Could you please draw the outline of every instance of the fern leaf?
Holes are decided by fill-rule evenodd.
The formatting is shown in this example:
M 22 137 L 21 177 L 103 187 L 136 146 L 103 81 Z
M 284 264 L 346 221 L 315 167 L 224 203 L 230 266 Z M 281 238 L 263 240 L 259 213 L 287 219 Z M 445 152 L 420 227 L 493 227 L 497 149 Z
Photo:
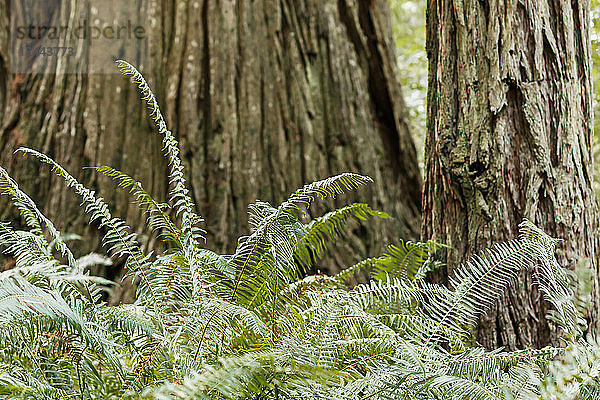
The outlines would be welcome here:
M 0 166 L 0 189 L 3 194 L 8 194 L 16 207 L 18 208 L 25 221 L 33 230 L 42 235 L 40 221 L 45 225 L 61 254 L 66 257 L 70 266 L 74 266 L 75 259 L 72 253 L 61 237 L 60 232 L 56 229 L 51 221 L 41 213 L 31 198 L 26 194 L 20 190 L 16 182 L 10 177 L 5 169 Z
M 291 195 L 282 205 L 283 209 L 303 213 L 302 207 L 308 209 L 314 200 L 322 200 L 329 197 L 335 198 L 336 196 L 352 190 L 354 190 L 373 181 L 370 177 L 352 173 L 344 173 L 308 184 Z
M 190 266 L 195 292 L 200 287 L 198 258 L 199 242 L 204 240 L 205 231 L 196 225 L 204 221 L 195 211 L 195 207 L 186 184 L 183 166 L 179 154 L 179 144 L 167 126 L 155 97 L 143 76 L 135 67 L 123 60 L 116 61 L 117 67 L 124 76 L 130 77 L 131 81 L 138 86 L 140 92 L 150 111 L 150 115 L 157 127 L 160 134 L 164 135 L 163 142 L 163 147 L 169 159 L 169 182 L 172 186 L 169 196 L 169 200 L 173 205 L 177 217 L 181 219 L 181 229 L 182 233 L 180 241 L 182 245 L 183 253 Z
M 344 234 L 347 223 L 352 219 L 361 221 L 365 221 L 372 217 L 385 218 L 391 218 L 389 215 L 383 212 L 371 209 L 368 205 L 361 203 L 355 203 L 335 210 L 315 219 L 308 224 L 306 236 L 299 244 L 294 254 L 294 258 L 300 265 L 304 271 L 307 271 L 323 257 L 327 249 L 328 242 L 334 243 L 338 238 Z
M 78 195 L 82 197 L 85 212 L 90 215 L 90 223 L 98 222 L 100 228 L 106 228 L 107 232 L 103 237 L 103 243 L 111 254 L 118 257 L 126 257 L 126 266 L 136 273 L 139 273 L 142 279 L 146 279 L 143 271 L 148 262 L 149 255 L 144 255 L 139 244 L 125 222 L 118 218 L 112 216 L 108 206 L 102 199 L 95 196 L 95 192 L 88 189 L 80 183 L 61 166 L 49 157 L 32 149 L 26 148 L 21 148 L 17 150 L 26 154 L 30 154 L 37 158 L 42 162 L 49 164 L 53 172 L 58 176 L 65 180 L 67 187 L 72 188 Z
M 137 85 L 140 92 L 150 111 L 150 116 L 154 121 L 158 129 L 160 134 L 164 135 L 164 148 L 169 158 L 169 180 L 173 187 L 170 193 L 170 200 L 174 205 L 175 211 L 177 216 L 182 218 L 182 230 L 184 235 L 191 234 L 189 240 L 194 241 L 204 240 L 200 233 L 204 234 L 204 230 L 198 230 L 194 225 L 204 220 L 194 212 L 195 207 L 188 190 L 186 184 L 183 167 L 179 155 L 179 147 L 177 141 L 168 129 L 159 107 L 158 103 L 153 93 L 144 78 L 135 67 L 123 60 L 116 61 L 118 68 L 124 76 L 129 76 L 132 82 Z
M 574 341 L 578 340 L 582 335 L 588 323 L 581 317 L 581 311 L 576 306 L 576 300 L 572 282 L 564 269 L 558 263 L 554 255 L 556 245 L 560 240 L 550 237 L 526 218 L 520 225 L 520 240 L 525 243 L 539 244 L 535 247 L 538 249 L 537 256 L 538 261 L 534 276 L 536 282 L 545 299 L 554 306 L 554 310 L 549 311 L 547 318 L 556 323 L 563 331 L 565 336 Z
M 600 347 L 595 339 L 591 339 L 587 342 L 572 343 L 565 350 L 562 355 L 548 365 L 548 373 L 540 384 L 541 394 L 539 399 L 560 400 L 585 399 L 597 399 L 600 394 L 600 386 L 599 382 L 600 372 Z
M 253 299 L 267 290 L 277 294 L 279 288 L 286 287 L 299 273 L 298 269 L 293 266 L 293 257 L 305 232 L 298 220 L 298 213 L 303 211 L 300 206 L 309 207 L 314 200 L 332 197 L 350 190 L 355 189 L 367 183 L 372 182 L 371 178 L 356 174 L 345 173 L 306 185 L 294 193 L 275 210 L 266 203 L 259 202 L 250 207 L 251 215 L 251 223 L 254 229 L 251 235 L 240 239 L 235 253 L 231 258 L 231 262 L 235 269 L 237 275 L 232 292 L 232 298 L 237 297 L 241 289 L 243 297 Z M 271 270 L 269 283 L 264 279 L 254 279 L 253 277 L 266 275 L 257 272 L 257 266 L 264 260 Z
M 0 223 L 0 245 L 4 248 L 3 252 L 9 254 L 15 258 L 17 267 L 20 267 L 51 262 L 55 260 L 49 250 L 47 240 L 40 234 L 36 234 L 32 232 L 18 231 L 13 230 L 9 223 Z
M 399 245 L 391 245 L 387 246 L 386 251 L 382 257 L 378 258 L 373 273 L 373 278 L 381 280 L 385 280 L 389 277 L 397 277 L 403 279 L 415 279 L 418 273 L 423 274 L 422 268 L 432 254 L 437 250 L 447 246 L 431 241 L 413 243 L 415 242 L 399 240 Z
M 165 213 L 164 209 L 167 205 L 156 202 L 143 188 L 141 183 L 137 181 L 128 175 L 109 166 L 90 167 L 103 175 L 105 175 L 118 182 L 118 186 L 129 192 L 135 199 L 138 205 L 147 216 L 148 226 L 159 233 L 159 235 L 174 242 L 181 248 L 182 245 L 180 241 L 181 231 L 174 225 L 169 216 Z
M 548 258 L 552 252 L 555 241 L 539 229 L 532 230 L 533 224 L 525 222 L 520 227 L 520 240 L 496 244 L 492 247 L 473 257 L 465 264 L 456 270 L 454 276 L 449 279 L 450 286 L 453 291 L 453 296 L 433 310 L 432 317 L 437 324 L 424 344 L 425 347 L 442 326 L 459 329 L 461 325 L 473 326 L 480 315 L 488 309 L 503 293 L 510 282 L 514 281 L 521 270 L 530 266 L 543 255 Z

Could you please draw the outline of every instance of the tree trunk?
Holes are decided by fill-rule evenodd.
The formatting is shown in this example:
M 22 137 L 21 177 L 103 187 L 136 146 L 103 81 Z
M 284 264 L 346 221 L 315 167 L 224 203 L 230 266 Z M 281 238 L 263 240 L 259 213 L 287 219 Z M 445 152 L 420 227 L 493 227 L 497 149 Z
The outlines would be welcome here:
M 155 92 L 169 126 L 179 140 L 191 191 L 201 214 L 207 218 L 207 248 L 232 251 L 238 235 L 247 232 L 246 206 L 258 198 L 278 205 L 292 191 L 306 183 L 344 171 L 353 171 L 373 176 L 375 184 L 354 198 L 346 197 L 343 201 L 362 200 L 397 217 L 396 222 L 377 222 L 369 231 L 378 232 L 361 245 L 360 255 L 374 252 L 374 243 L 383 244 L 398 237 L 417 238 L 420 227 L 421 180 L 405 108 L 397 82 L 388 6 L 385 0 L 365 2 L 337 1 L 193 1 L 159 2 L 147 0 L 143 6 L 113 1 L 112 18 L 123 14 L 144 22 L 147 40 L 130 62 L 140 68 Z M 139 225 L 138 208 L 106 179 L 79 168 L 83 165 L 108 164 L 133 176 L 161 200 L 165 198 L 168 184 L 165 174 L 166 165 L 161 155 L 161 138 L 156 135 L 135 89 L 115 69 L 91 74 L 95 56 L 83 42 L 76 42 L 76 56 L 58 63 L 56 58 L 39 56 L 31 62 L 37 72 L 19 73 L 11 70 L 11 40 L 2 40 L 0 51 L 0 161 L 63 231 L 84 232 L 85 219 L 74 195 L 36 162 L 13 156 L 14 149 L 22 145 L 46 152 L 113 205 L 113 214 L 127 218 L 133 226 Z M 23 24 L 72 24 L 77 14 L 87 15 L 94 22 L 102 12 L 81 0 L 47 2 L 23 1 L 0 7 L 0 34 L 14 35 L 9 18 L 21 18 Z M 116 53 L 127 53 L 131 49 L 116 48 Z M 76 73 L 63 74 L 69 68 Z
M 595 273 L 594 314 L 598 313 L 597 234 L 598 215 L 595 195 L 592 189 L 592 126 L 590 44 L 590 6 L 588 1 L 529 0 L 519 1 L 493 0 L 432 0 L 427 5 L 427 50 L 429 62 L 428 115 L 422 237 L 446 243 L 454 249 L 448 252 L 446 278 L 459 263 L 492 243 L 516 238 L 518 225 L 525 216 L 554 236 L 565 240 L 558 247 L 559 262 L 572 266 L 579 256 L 591 258 Z M 529 272 L 522 275 L 504 299 L 480 321 L 477 337 L 487 348 L 541 346 L 550 342 L 557 334 L 544 317 L 545 306 Z M 596 325 L 597 315 L 592 315 L 592 326 Z

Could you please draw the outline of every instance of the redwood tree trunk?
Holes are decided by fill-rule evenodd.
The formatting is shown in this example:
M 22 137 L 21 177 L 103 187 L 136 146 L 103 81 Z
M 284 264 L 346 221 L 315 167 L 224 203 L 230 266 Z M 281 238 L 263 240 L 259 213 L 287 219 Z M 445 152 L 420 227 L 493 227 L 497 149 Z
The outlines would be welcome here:
M 398 237 L 417 238 L 420 227 L 421 183 L 414 145 L 409 134 L 406 111 L 397 82 L 387 1 L 360 2 L 338 0 L 297 2 L 268 0 L 147 2 L 146 7 L 133 6 L 134 17 L 146 23 L 147 49 L 128 61 L 140 68 L 155 92 L 171 129 L 179 140 L 193 196 L 201 214 L 207 218 L 208 248 L 232 251 L 238 234 L 246 232 L 246 206 L 258 198 L 278 205 L 293 190 L 309 182 L 344 171 L 354 171 L 372 176 L 377 183 L 356 198 L 397 216 L 396 222 L 380 222 L 368 230 L 377 233 L 364 242 L 359 242 L 361 256 L 375 251 L 374 243 L 381 245 Z M 0 50 L 0 161 L 64 231 L 84 232 L 85 219 L 74 195 L 36 163 L 12 156 L 15 148 L 23 144 L 49 154 L 87 185 L 97 189 L 108 202 L 115 205 L 114 214 L 125 217 L 135 226 L 140 221 L 136 206 L 106 179 L 80 169 L 82 165 L 108 164 L 132 175 L 162 201 L 167 190 L 164 161 L 161 157 L 161 139 L 154 132 L 136 89 L 117 73 L 87 74 L 85 61 L 93 62 L 85 46 L 77 49 L 79 55 L 64 62 L 79 73 L 64 75 L 55 59 L 39 57 L 34 61 L 43 73 L 16 73 L 12 71 L 10 41 L 2 40 Z M 35 19 L 44 15 L 49 24 L 71 23 L 75 13 L 87 12 L 92 21 L 98 11 L 79 0 L 48 2 L 22 1 L 9 8 L 6 2 L 0 6 L 0 36 L 10 28 L 9 18 Z M 125 6 L 117 0 L 112 4 L 116 11 Z
M 533 0 L 517 1 L 495 0 L 430 0 L 427 12 L 427 49 L 429 61 L 428 114 L 428 135 L 426 143 L 426 173 L 424 191 L 423 237 L 446 243 L 455 248 L 447 254 L 447 275 L 470 255 L 496 242 L 516 238 L 518 222 L 525 216 L 555 237 L 564 239 L 557 251 L 560 263 L 572 266 L 579 257 L 590 257 L 595 273 L 595 289 L 594 326 L 598 314 L 597 233 L 598 214 L 595 195 L 592 189 L 592 129 L 590 43 L 590 5 L 588 1 Z M 539 292 L 532 288 L 532 274 L 522 275 L 504 299 L 481 322 L 477 337 L 488 349 L 503 346 L 518 348 L 548 344 L 556 334 L 543 315 L 545 306 Z

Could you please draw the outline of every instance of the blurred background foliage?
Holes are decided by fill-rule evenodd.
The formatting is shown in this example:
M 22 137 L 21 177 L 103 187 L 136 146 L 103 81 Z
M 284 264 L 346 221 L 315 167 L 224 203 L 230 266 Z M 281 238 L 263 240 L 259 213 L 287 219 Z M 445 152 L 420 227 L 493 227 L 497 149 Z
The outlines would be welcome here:
M 425 50 L 425 18 L 426 2 L 422 0 L 390 0 L 393 31 L 396 47 L 399 75 L 399 79 L 410 115 L 410 124 L 417 149 L 419 164 L 423 172 L 423 154 L 426 124 L 427 62 L 427 58 Z
M 399 73 L 399 79 L 410 114 L 412 131 L 417 147 L 420 168 L 423 172 L 423 152 L 426 128 L 427 59 L 425 48 L 425 20 L 426 0 L 390 0 L 390 5 L 392 16 L 394 39 L 395 39 Z M 594 187 L 596 192 L 600 197 L 600 71 L 600 0 L 591 0 L 591 33 L 593 96 L 594 122 Z

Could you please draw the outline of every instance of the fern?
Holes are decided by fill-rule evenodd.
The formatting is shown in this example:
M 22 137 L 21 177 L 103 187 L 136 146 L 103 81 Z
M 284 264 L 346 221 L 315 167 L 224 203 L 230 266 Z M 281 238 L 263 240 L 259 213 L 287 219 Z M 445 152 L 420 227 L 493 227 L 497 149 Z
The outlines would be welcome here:
M 40 222 L 44 224 L 62 255 L 67 257 L 69 265 L 73 266 L 75 260 L 73 255 L 61 238 L 60 232 L 56 230 L 52 222 L 41 213 L 29 196 L 20 190 L 17 184 L 8 174 L 4 168 L 0 167 L 0 188 L 2 194 L 9 195 L 13 203 L 19 210 L 26 223 L 33 229 L 33 234 L 42 232 Z M 40 238 L 44 237 L 39 235 Z
M 241 238 L 235 253 L 231 258 L 230 262 L 237 274 L 232 290 L 231 299 L 237 299 L 240 295 L 252 303 L 256 294 L 268 289 L 274 294 L 281 288 L 300 276 L 301 272 L 293 263 L 295 254 L 302 245 L 302 241 L 309 241 L 316 237 L 314 231 L 307 236 L 306 229 L 298 220 L 299 213 L 303 212 L 300 206 L 308 207 L 315 199 L 323 199 L 329 196 L 333 197 L 346 191 L 355 189 L 371 180 L 360 175 L 345 173 L 305 186 L 294 193 L 276 209 L 269 206 L 264 203 L 258 203 L 250 208 L 250 223 L 253 228 L 252 234 Z M 326 220 L 330 227 L 336 223 L 331 215 Z M 275 278 L 270 282 L 266 281 L 270 277 Z M 355 215 L 360 215 L 360 211 L 355 211 Z M 362 211 L 367 212 L 363 206 Z
M 329 241 L 334 242 L 345 233 L 347 224 L 350 219 L 365 221 L 374 216 L 380 218 L 392 218 L 387 214 L 380 211 L 372 210 L 367 204 L 359 203 L 354 203 L 349 205 L 328 213 L 311 221 L 306 227 L 307 231 L 305 238 L 299 243 L 297 248 L 294 253 L 294 258 L 304 271 L 308 271 L 313 266 L 322 258 L 327 249 L 327 244 Z
M 93 169 L 102 174 L 118 181 L 118 186 L 128 191 L 133 197 L 140 208 L 147 216 L 147 223 L 148 227 L 156 231 L 166 239 L 173 241 L 182 249 L 182 243 L 180 243 L 181 232 L 171 220 L 164 210 L 168 207 L 168 205 L 156 202 L 144 189 L 140 183 L 124 173 L 107 166 L 92 167 Z
M 118 68 L 124 76 L 129 76 L 132 82 L 138 86 L 139 90 L 150 111 L 150 115 L 157 127 L 160 134 L 164 135 L 163 143 L 164 149 L 169 159 L 169 181 L 173 186 L 170 192 L 169 200 L 173 205 L 176 215 L 181 218 L 182 224 L 181 228 L 182 232 L 181 239 L 185 255 L 194 272 L 196 266 L 197 251 L 199 248 L 199 242 L 204 240 L 204 231 L 196 225 L 204 220 L 195 212 L 195 206 L 189 194 L 189 190 L 186 185 L 183 166 L 179 157 L 179 148 L 177 140 L 167 128 L 166 124 L 154 95 L 143 77 L 136 68 L 125 61 L 119 59 L 116 63 Z M 194 285 L 197 287 L 198 281 Z
M 436 322 L 435 328 L 430 332 L 424 346 L 428 344 L 443 327 L 451 329 L 459 329 L 463 326 L 473 326 L 481 314 L 502 295 L 509 283 L 515 280 L 521 269 L 529 267 L 540 253 L 548 254 L 549 235 L 543 234 L 533 240 L 523 240 L 497 244 L 493 247 L 472 258 L 469 262 L 456 270 L 455 275 L 450 278 L 450 286 L 453 293 L 451 297 L 443 299 L 430 310 L 430 315 Z M 521 234 L 525 236 L 527 229 L 522 225 Z
M 299 189 L 289 197 L 287 201 L 282 204 L 283 209 L 302 212 L 303 208 L 308 209 L 315 200 L 322 200 L 330 197 L 334 198 L 338 195 L 357 189 L 365 184 L 373 182 L 371 178 L 357 174 L 351 173 L 344 173 L 306 185 L 303 188 Z
M 409 279 L 422 278 L 428 269 L 430 256 L 437 250 L 445 246 L 431 241 L 415 243 L 408 241 L 399 240 L 399 245 L 390 245 L 386 247 L 386 252 L 381 258 L 377 260 L 373 274 L 376 279 L 385 280 L 389 277 L 397 277 L 403 279 Z
M 130 228 L 120 219 L 112 216 L 107 205 L 102 198 L 97 198 L 94 192 L 86 188 L 80 183 L 62 167 L 53 160 L 47 156 L 34 150 L 26 148 L 21 148 L 17 150 L 26 154 L 30 154 L 37 158 L 44 163 L 49 164 L 53 172 L 65 180 L 67 186 L 73 189 L 77 194 L 81 196 L 85 205 L 85 211 L 90 214 L 90 223 L 98 222 L 98 227 L 108 229 L 107 234 L 103 237 L 104 245 L 108 247 L 108 251 L 112 254 L 118 257 L 128 257 L 128 263 L 135 269 L 141 269 L 146 258 L 141 251 L 140 246 L 135 239 L 135 235 L 130 232 Z
M 550 363 L 549 367 L 549 373 L 541 383 L 541 393 L 538 399 L 563 400 L 586 399 L 597 399 L 600 394 L 600 347 L 596 341 L 592 340 L 588 342 L 573 343 L 565 349 L 563 357 Z

